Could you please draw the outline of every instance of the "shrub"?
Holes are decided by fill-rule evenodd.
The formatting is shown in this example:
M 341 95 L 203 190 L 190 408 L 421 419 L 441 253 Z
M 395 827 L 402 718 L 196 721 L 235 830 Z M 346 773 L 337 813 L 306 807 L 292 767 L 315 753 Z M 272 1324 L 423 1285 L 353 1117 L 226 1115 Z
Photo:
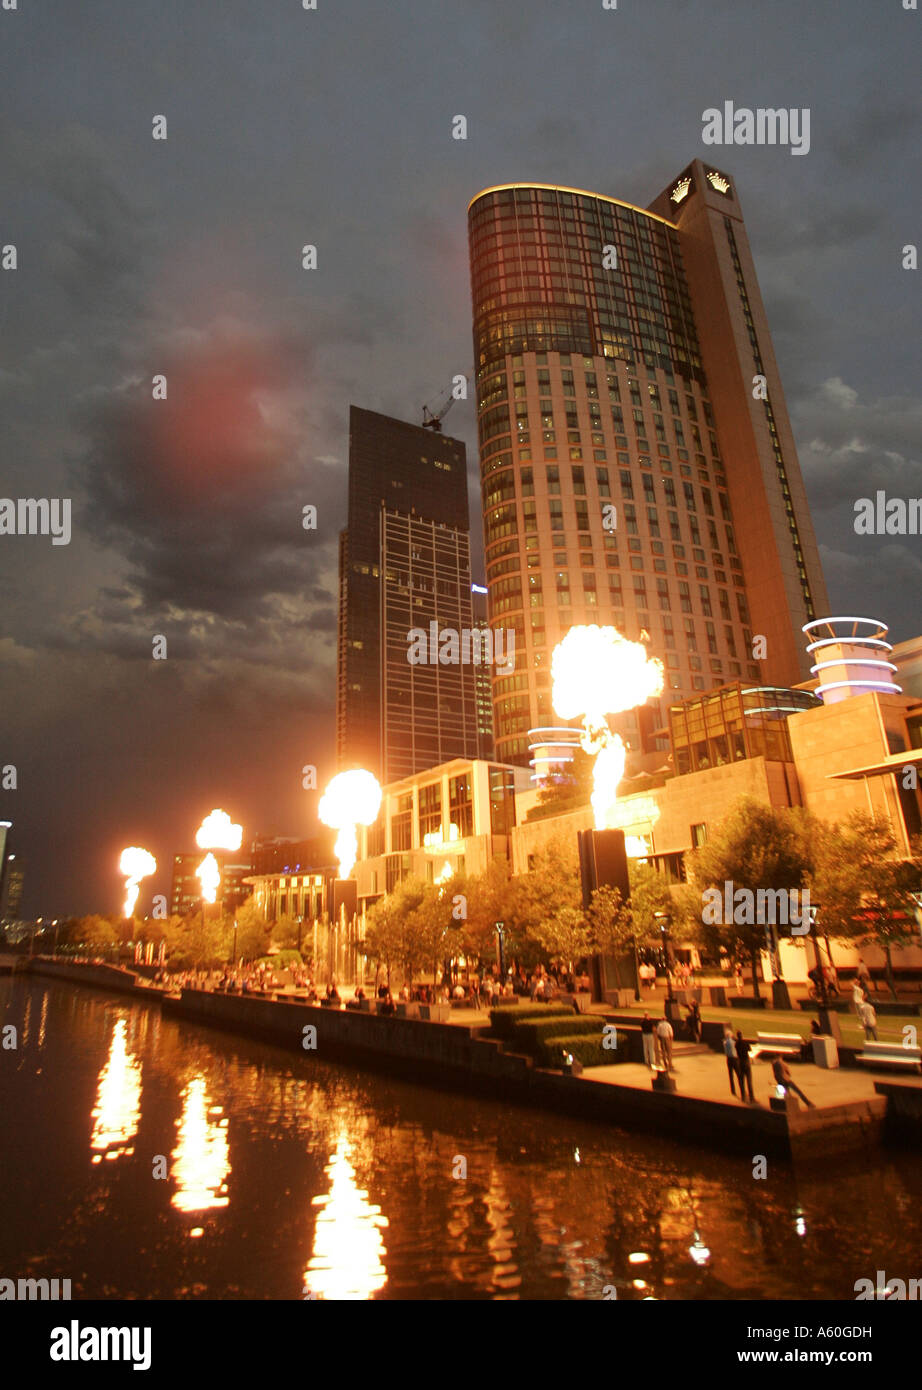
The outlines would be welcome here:
M 595 1017 L 575 1016 L 572 1012 L 567 1016 L 536 1020 L 527 1020 L 514 1030 L 512 1039 L 516 1044 L 520 1043 L 531 1050 L 540 1044 L 558 1036 L 602 1035 L 603 1023 Z
M 510 1037 L 515 1030 L 516 1024 L 525 1021 L 558 1017 L 574 1018 L 572 1007 L 549 1004 L 545 1005 L 490 1009 L 491 1031 L 498 1036 Z
M 601 1036 L 596 1037 L 583 1034 L 570 1036 L 556 1036 L 543 1040 L 537 1044 L 535 1060 L 538 1066 L 562 1070 L 564 1050 L 585 1066 L 609 1065 L 621 1060 L 625 1060 L 624 1052 L 619 1059 L 617 1050 L 607 1050 L 602 1047 Z

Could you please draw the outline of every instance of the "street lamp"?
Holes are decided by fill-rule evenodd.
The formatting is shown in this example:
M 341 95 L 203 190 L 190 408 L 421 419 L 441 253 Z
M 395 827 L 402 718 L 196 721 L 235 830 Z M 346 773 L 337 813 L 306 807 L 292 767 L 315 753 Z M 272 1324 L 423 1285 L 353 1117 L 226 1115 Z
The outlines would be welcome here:
M 498 921 L 494 924 L 497 935 L 500 977 L 501 988 L 505 983 L 504 935 L 504 921 Z

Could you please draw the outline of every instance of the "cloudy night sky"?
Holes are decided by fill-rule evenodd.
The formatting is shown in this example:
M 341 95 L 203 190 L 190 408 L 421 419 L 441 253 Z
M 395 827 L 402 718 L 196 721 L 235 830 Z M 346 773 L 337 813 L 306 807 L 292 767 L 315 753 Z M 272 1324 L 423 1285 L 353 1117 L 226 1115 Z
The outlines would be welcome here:
M 1 496 L 73 498 L 72 541 L 0 536 L 0 764 L 16 764 L 19 788 L 0 793 L 0 810 L 27 862 L 25 915 L 116 910 L 122 894 L 116 856 L 130 842 L 150 847 L 162 868 L 141 894 L 168 892 L 170 855 L 191 848 L 202 815 L 220 804 L 255 834 L 311 834 L 318 793 L 301 790 L 301 765 L 315 763 L 322 782 L 334 769 L 337 540 L 345 519 L 349 403 L 414 420 L 473 365 L 465 207 L 482 187 L 509 181 L 561 182 L 647 205 L 692 158 L 704 154 L 736 179 L 805 474 L 833 609 L 884 617 L 897 641 L 920 633 L 921 540 L 856 537 L 853 502 L 880 487 L 905 498 L 922 493 L 918 273 L 901 269 L 902 246 L 920 240 L 918 95 L 922 17 L 895 0 L 621 0 L 615 12 L 595 0 L 317 0 L 195 0 L 20 0 L 17 11 L 0 10 L 0 244 L 16 244 L 19 269 L 0 273 Z M 811 149 L 702 146 L 702 111 L 730 100 L 738 106 L 811 108 Z M 473 500 L 477 499 L 474 400 L 456 404 L 445 428 L 467 442 Z M 301 269 L 303 244 L 317 244 L 318 270 Z M 168 376 L 168 401 L 152 400 L 154 374 Z M 318 507 L 318 531 L 302 530 L 302 506 Z M 453 115 L 468 117 L 468 140 L 451 139 Z M 152 660 L 153 635 L 167 636 L 168 660 Z M 152 140 L 153 116 L 167 116 L 168 140 Z

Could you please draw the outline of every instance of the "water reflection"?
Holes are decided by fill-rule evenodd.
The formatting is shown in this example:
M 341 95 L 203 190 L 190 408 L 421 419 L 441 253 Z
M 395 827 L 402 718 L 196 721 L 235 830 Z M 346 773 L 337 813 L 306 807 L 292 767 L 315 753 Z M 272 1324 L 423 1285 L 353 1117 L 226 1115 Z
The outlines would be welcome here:
M 230 1167 L 226 1118 L 212 1119 L 208 1116 L 223 1116 L 223 1106 L 210 1106 L 205 1077 L 197 1074 L 187 1084 L 182 1093 L 182 1114 L 177 1123 L 178 1133 L 176 1146 L 173 1151 L 171 1175 L 176 1185 L 171 1201 L 175 1209 L 187 1213 L 228 1206 L 227 1183 Z
M 127 1015 L 116 1018 L 106 1062 L 99 1074 L 96 1104 L 92 1112 L 93 1124 L 90 1143 L 94 1163 L 130 1155 L 135 1151 L 129 1142 L 136 1136 L 140 1119 L 141 1077 L 141 1061 L 128 1049 L 127 1034 Z
M 387 1276 L 384 1260 L 386 1249 L 380 1231 L 389 1224 L 379 1207 L 368 1202 L 368 1192 L 358 1188 L 355 1171 L 348 1158 L 353 1149 L 342 1133 L 325 1171 L 331 1181 L 329 1194 L 313 1197 L 313 1205 L 318 1208 L 312 1256 L 304 1275 L 304 1286 L 312 1295 L 331 1300 L 367 1300 L 386 1286 Z
M 26 1019 L 19 1063 L 0 1074 L 0 1105 L 18 1121 L 0 1129 L 0 1164 L 8 1187 L 21 1195 L 0 1221 L 0 1270 L 26 1265 L 39 1277 L 75 1271 L 75 1298 L 293 1298 L 306 1287 L 326 1299 L 602 1299 L 613 1285 L 620 1299 L 855 1299 L 854 1283 L 880 1269 L 915 1276 L 922 1237 L 922 1167 L 913 1153 L 892 1150 L 803 1167 L 772 1163 L 763 1181 L 753 1181 L 750 1160 L 398 1081 L 179 1023 L 144 1002 L 121 1005 L 92 991 L 7 977 L 0 979 L 0 1018 Z M 168 1155 L 170 1182 L 151 1182 L 151 1157 Z M 96 1167 L 87 1183 L 86 1142 L 90 1130 Z

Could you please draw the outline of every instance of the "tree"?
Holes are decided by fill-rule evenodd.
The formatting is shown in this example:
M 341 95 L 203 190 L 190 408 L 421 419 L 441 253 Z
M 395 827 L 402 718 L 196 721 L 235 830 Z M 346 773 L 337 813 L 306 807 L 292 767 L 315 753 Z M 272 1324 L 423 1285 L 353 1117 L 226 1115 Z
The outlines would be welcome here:
M 584 911 L 564 905 L 553 915 L 543 920 L 534 930 L 534 938 L 551 960 L 560 960 L 571 969 L 576 962 L 590 954 L 593 949 L 592 935 Z
M 616 957 L 628 947 L 633 947 L 635 934 L 634 924 L 630 907 L 623 899 L 619 889 L 604 884 L 593 891 L 588 911 L 589 931 L 592 950 L 600 954 Z
M 582 897 L 575 841 L 570 836 L 557 835 L 546 842 L 532 857 L 528 872 L 509 881 L 506 907 L 500 918 L 506 922 L 510 953 L 517 955 L 527 964 L 534 964 L 543 951 L 541 935 L 544 925 L 556 919 L 562 910 L 581 911 Z
M 400 965 L 405 982 L 409 985 L 420 968 L 434 959 L 434 911 L 432 899 L 438 896 L 434 885 L 427 885 L 418 878 L 403 879 L 369 911 L 366 939 L 369 954 L 380 965 L 384 964 L 389 982 L 392 965 Z M 443 906 L 443 917 L 450 918 L 450 910 Z
M 862 947 L 877 943 L 884 951 L 887 983 L 893 998 L 897 998 L 892 965 L 892 949 L 911 945 L 917 935 L 915 895 L 919 892 L 922 863 L 919 844 L 914 844 L 912 858 L 903 858 L 889 824 L 858 812 L 842 825 L 826 826 L 816 840 L 811 892 L 817 902 L 818 918 L 824 933 L 857 940 Z
M 237 910 L 235 914 L 226 919 L 231 951 L 235 951 L 236 957 L 252 961 L 266 954 L 271 940 L 275 933 L 274 928 L 276 924 L 269 924 L 256 904 L 255 899 L 252 895 Z M 236 948 L 234 944 L 234 925 L 236 921 Z
M 678 894 L 672 892 L 665 877 L 645 861 L 632 859 L 628 861 L 631 893 L 630 907 L 634 931 L 638 944 L 648 944 L 660 939 L 660 926 L 655 913 L 666 913 L 672 922 L 677 922 L 684 917 Z
M 742 798 L 719 825 L 714 838 L 690 855 L 687 862 L 694 888 L 699 893 L 715 887 L 722 895 L 727 884 L 732 884 L 732 892 L 745 888 L 755 896 L 761 890 L 788 892 L 802 888 L 813 866 L 813 854 L 804 832 L 807 821 L 782 809 L 776 809 L 750 798 Z M 735 911 L 729 922 L 721 920 L 713 923 L 702 917 L 702 935 L 716 955 L 723 944 L 737 957 L 747 956 L 751 959 L 754 994 L 759 998 L 757 967 L 758 957 L 765 944 L 765 922 L 738 920 Z

